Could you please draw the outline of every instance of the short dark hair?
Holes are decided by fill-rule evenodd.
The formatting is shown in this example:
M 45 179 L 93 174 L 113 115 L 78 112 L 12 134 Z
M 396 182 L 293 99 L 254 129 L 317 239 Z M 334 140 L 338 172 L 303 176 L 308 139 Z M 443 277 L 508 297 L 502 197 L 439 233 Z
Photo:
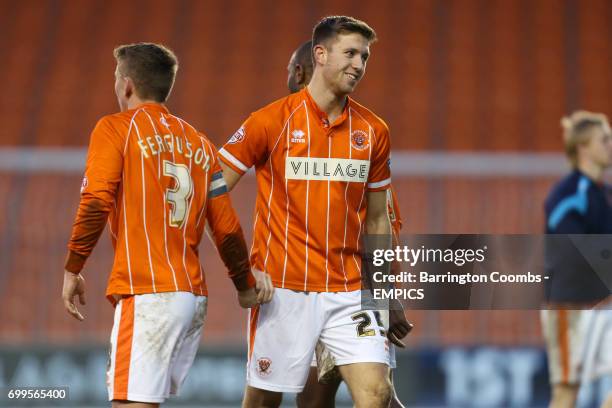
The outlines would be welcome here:
M 324 18 L 314 27 L 313 34 L 312 45 L 315 46 L 325 43 L 339 34 L 356 33 L 360 34 L 364 37 L 371 43 L 376 41 L 377 37 L 375 32 L 367 23 L 349 16 L 329 16 Z
M 168 48 L 162 45 L 151 43 L 137 43 L 118 46 L 114 50 L 114 55 L 118 64 L 121 63 L 121 74 L 130 77 L 134 83 L 136 93 L 140 98 L 145 99 L 153 100 L 157 102 L 165 102 L 169 95 L 173 86 L 178 66 L 178 60 L 174 53 Z
M 310 65 L 311 69 L 313 64 L 312 59 L 312 41 L 308 40 L 300 45 L 295 51 L 295 59 L 296 63 L 305 66 Z
M 303 69 L 308 80 L 311 78 L 313 69 L 312 46 L 312 42 L 313 41 L 309 40 L 300 45 L 295 52 L 295 63 L 301 65 Z

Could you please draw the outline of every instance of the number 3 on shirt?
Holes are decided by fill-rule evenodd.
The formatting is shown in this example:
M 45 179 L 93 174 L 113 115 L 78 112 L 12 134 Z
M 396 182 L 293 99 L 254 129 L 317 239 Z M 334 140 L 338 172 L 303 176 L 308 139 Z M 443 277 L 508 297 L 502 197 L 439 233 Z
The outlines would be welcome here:
M 176 182 L 174 188 L 168 188 L 165 195 L 166 201 L 171 204 L 172 208 L 170 212 L 169 225 L 173 227 L 181 228 L 185 221 L 187 215 L 188 201 L 192 194 L 193 190 L 193 185 L 188 166 L 181 164 L 176 164 L 169 161 L 164 161 L 163 172 L 164 176 L 172 177 Z

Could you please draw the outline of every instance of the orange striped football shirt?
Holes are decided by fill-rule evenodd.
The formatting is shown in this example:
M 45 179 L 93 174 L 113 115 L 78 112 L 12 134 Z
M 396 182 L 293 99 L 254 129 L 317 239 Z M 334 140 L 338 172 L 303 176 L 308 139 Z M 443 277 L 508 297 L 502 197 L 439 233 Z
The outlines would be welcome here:
M 326 114 L 320 110 L 306 89 L 281 99 L 252 114 L 219 152 L 220 159 L 241 175 L 255 165 L 258 188 L 254 219 L 254 234 L 251 258 L 252 266 L 270 274 L 275 287 L 304 291 L 351 291 L 361 288 L 360 236 L 363 232 L 366 215 L 366 192 L 386 190 L 390 184 L 388 127 L 380 118 L 349 97 L 342 115 L 331 125 Z
M 108 222 L 115 255 L 107 289 L 107 296 L 175 291 L 186 291 L 201 295 L 207 295 L 205 279 L 198 257 L 198 248 L 207 220 L 216 234 L 224 235 L 241 229 L 231 206 L 214 147 L 203 134 L 178 117 L 171 115 L 164 105 L 151 103 L 120 113 L 103 117 L 92 132 L 81 194 L 81 199 L 70 242 L 66 270 L 78 273 L 92 250 L 108 218 Z

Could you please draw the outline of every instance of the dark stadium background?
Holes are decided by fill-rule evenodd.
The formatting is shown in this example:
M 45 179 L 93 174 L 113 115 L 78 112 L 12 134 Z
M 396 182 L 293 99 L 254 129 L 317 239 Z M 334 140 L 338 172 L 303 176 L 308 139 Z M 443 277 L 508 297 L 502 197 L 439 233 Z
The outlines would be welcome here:
M 104 406 L 106 352 L 112 321 L 112 309 L 103 296 L 112 255 L 106 233 L 85 268 L 89 303 L 83 310 L 87 318 L 82 324 L 67 316 L 60 299 L 65 248 L 77 204 L 87 137 L 99 117 L 118 110 L 113 90 L 114 45 L 140 41 L 163 42 L 177 53 L 181 65 L 168 108 L 206 133 L 219 146 L 235 131 L 250 112 L 285 94 L 287 60 L 294 48 L 309 37 L 313 25 L 325 14 L 347 14 L 366 20 L 380 36 L 355 97 L 383 117 L 391 127 L 394 184 L 398 193 L 406 233 L 540 233 L 543 221 L 542 202 L 551 183 L 565 172 L 558 119 L 577 107 L 610 114 L 612 109 L 612 2 L 605 0 L 387 0 L 372 1 L 318 0 L 305 2 L 263 0 L 201 1 L 4 0 L 0 2 L 0 36 L 2 92 L 0 108 L 0 389 L 19 386 L 70 386 L 71 406 Z M 416 328 L 407 340 L 409 348 L 399 353 L 395 387 L 409 406 L 487 407 L 545 406 L 548 397 L 547 378 L 537 311 L 407 311 Z M 201 350 L 182 397 L 171 402 L 176 405 L 238 406 L 244 381 L 246 316 L 234 300 L 233 288 L 209 242 L 204 242 L 203 262 L 210 288 L 209 308 Z M 255 178 L 247 177 L 231 196 L 250 240 Z M 592 407 L 610 383 L 601 383 L 585 392 L 581 406 Z

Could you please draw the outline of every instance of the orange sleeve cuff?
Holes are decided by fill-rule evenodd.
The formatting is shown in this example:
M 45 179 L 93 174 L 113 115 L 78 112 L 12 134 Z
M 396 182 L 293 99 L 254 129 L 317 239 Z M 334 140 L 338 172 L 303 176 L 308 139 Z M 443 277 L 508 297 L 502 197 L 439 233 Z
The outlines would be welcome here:
M 64 269 L 75 274 L 79 274 L 83 268 L 85 263 L 87 259 L 87 256 L 81 255 L 71 250 L 67 254 L 65 262 Z

